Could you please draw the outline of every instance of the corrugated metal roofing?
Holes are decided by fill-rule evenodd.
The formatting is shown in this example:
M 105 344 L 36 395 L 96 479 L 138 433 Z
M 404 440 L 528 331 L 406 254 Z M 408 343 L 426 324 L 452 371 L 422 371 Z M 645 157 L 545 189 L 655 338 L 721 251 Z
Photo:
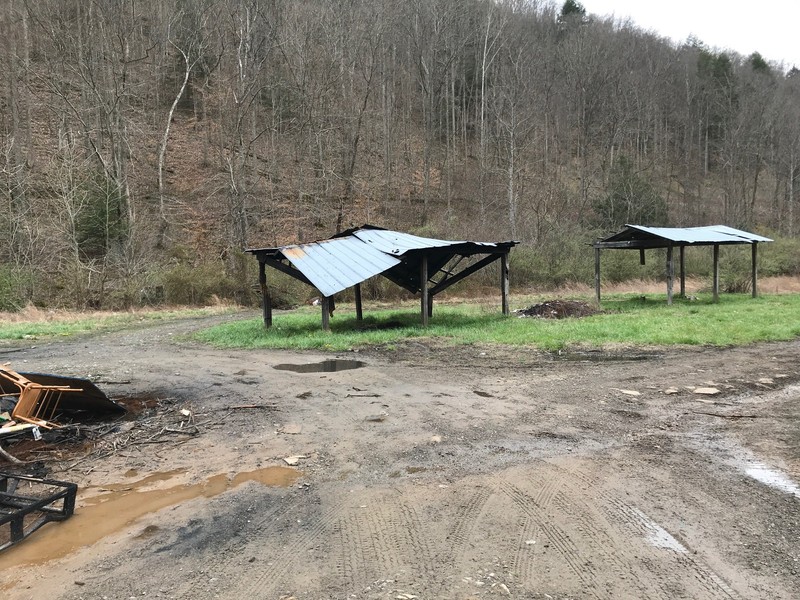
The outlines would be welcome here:
M 605 239 L 600 242 L 631 241 L 634 248 L 636 240 L 645 240 L 652 241 L 653 237 L 662 239 L 667 243 L 680 245 L 741 244 L 750 244 L 756 242 L 770 242 L 774 240 L 748 232 L 721 225 L 681 228 L 651 227 L 627 224 L 624 230 Z M 641 233 L 647 234 L 642 237 Z
M 773 240 L 752 233 L 721 225 L 681 228 L 650 227 L 635 225 L 626 225 L 626 227 L 649 233 L 673 242 L 690 243 L 705 243 L 709 244 L 720 243 L 739 243 L 768 242 Z
M 409 251 L 431 248 L 438 248 L 469 244 L 484 246 L 497 247 L 496 243 L 453 241 L 421 237 L 410 234 L 390 230 L 367 228 L 363 228 L 353 232 L 354 236 L 373 247 L 391 255 L 400 256 Z
M 383 272 L 400 263 L 399 259 L 389 255 L 370 246 L 353 236 L 339 238 L 299 245 L 286 246 L 278 249 L 282 255 L 310 280 L 323 295 L 328 296 L 353 286 Z
M 247 252 L 257 255 L 261 254 L 279 259 L 284 257 L 296 268 L 325 296 L 330 296 L 389 270 L 403 262 L 400 257 L 411 251 L 439 248 L 456 247 L 461 251 L 514 246 L 517 242 L 493 243 L 439 240 L 368 226 L 347 231 L 331 239 L 296 245 L 291 245 L 274 248 L 248 249 Z

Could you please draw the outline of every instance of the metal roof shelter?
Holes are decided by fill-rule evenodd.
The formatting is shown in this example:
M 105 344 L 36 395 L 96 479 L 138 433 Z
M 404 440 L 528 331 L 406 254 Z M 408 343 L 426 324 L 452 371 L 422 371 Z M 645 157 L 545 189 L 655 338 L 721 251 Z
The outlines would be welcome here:
M 503 314 L 509 314 L 508 297 L 508 254 L 517 241 L 495 242 L 450 241 L 421 237 L 368 225 L 340 233 L 329 239 L 302 244 L 246 250 L 259 260 L 259 278 L 262 294 L 265 327 L 272 326 L 272 310 L 266 275 L 267 265 L 318 289 L 322 297 L 322 320 L 324 329 L 328 329 L 334 294 L 354 286 L 357 320 L 363 319 L 360 283 L 374 276 L 381 275 L 413 293 L 420 293 L 422 322 L 426 326 L 432 313 L 433 297 L 459 281 L 499 259 L 501 263 L 501 289 Z M 487 255 L 474 263 L 456 270 L 463 259 L 477 255 Z
M 607 238 L 597 241 L 593 245 L 595 252 L 595 282 L 596 300 L 600 302 L 600 250 L 605 249 L 638 249 L 640 253 L 640 264 L 645 265 L 644 249 L 659 248 L 667 248 L 667 303 L 672 304 L 674 274 L 673 247 L 679 247 L 680 289 L 680 296 L 685 296 L 685 246 L 713 246 L 713 298 L 716 303 L 719 298 L 719 245 L 751 244 L 752 266 L 752 296 L 757 297 L 757 247 L 759 242 L 772 242 L 772 239 L 722 225 L 682 228 L 651 227 L 627 224 L 623 230 Z

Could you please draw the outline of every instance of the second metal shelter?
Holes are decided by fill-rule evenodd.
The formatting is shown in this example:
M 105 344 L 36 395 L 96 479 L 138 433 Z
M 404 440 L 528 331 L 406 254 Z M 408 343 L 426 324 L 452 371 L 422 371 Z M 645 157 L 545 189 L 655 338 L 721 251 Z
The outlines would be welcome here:
M 682 228 L 649 227 L 638 225 L 626 225 L 622 231 L 593 244 L 595 255 L 595 284 L 596 300 L 600 303 L 600 250 L 605 249 L 639 249 L 641 264 L 645 264 L 644 253 L 646 249 L 659 248 L 667 248 L 666 266 L 667 276 L 667 301 L 670 305 L 673 299 L 674 267 L 673 248 L 677 247 L 679 251 L 680 296 L 685 296 L 685 246 L 713 246 L 713 299 L 716 303 L 719 298 L 719 247 L 723 245 L 750 244 L 752 265 L 751 269 L 752 285 L 752 296 L 757 297 L 757 248 L 759 242 L 772 242 L 772 239 L 722 225 Z
M 272 326 L 272 310 L 266 275 L 266 266 L 272 267 L 319 290 L 322 297 L 322 329 L 328 329 L 333 295 L 350 287 L 354 288 L 357 319 L 362 320 L 361 282 L 379 274 L 413 293 L 420 293 L 422 324 L 426 326 L 432 313 L 433 296 L 497 260 L 502 261 L 500 282 L 503 314 L 509 314 L 509 302 L 508 254 L 517 241 L 492 242 L 454 241 L 426 238 L 369 225 L 340 233 L 329 239 L 310 243 L 269 248 L 247 249 L 259 260 L 259 281 L 262 293 L 264 323 L 266 327 Z M 480 260 L 457 270 L 464 258 L 485 254 Z

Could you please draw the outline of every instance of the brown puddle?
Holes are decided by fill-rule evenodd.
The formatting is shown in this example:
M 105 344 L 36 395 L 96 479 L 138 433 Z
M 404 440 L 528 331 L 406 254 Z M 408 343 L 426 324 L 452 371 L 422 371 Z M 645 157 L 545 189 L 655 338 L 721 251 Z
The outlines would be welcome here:
M 292 484 L 301 476 L 302 472 L 285 467 L 275 466 L 237 474 L 232 479 L 226 474 L 216 475 L 201 483 L 190 485 L 179 485 L 164 489 L 138 490 L 157 481 L 165 481 L 184 470 L 179 470 L 163 473 L 156 473 L 136 482 L 103 486 L 96 489 L 111 490 L 86 499 L 70 519 L 60 523 L 48 524 L 24 542 L 0 555 L 0 572 L 8 568 L 29 564 L 40 564 L 69 555 L 77 549 L 97 542 L 105 537 L 120 531 L 143 516 L 174 505 L 200 497 L 211 498 L 249 481 L 275 487 L 287 487 Z

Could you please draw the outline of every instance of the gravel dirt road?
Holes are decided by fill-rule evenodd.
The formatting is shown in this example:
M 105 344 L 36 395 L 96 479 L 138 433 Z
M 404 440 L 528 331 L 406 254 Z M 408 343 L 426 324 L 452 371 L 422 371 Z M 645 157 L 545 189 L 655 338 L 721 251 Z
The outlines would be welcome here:
M 113 398 L 122 400 L 138 414 L 90 445 L 42 453 L 50 477 L 79 483 L 78 509 L 68 522 L 47 525 L 24 542 L 0 555 L 0 594 L 5 600 L 170 598 L 177 599 L 462 599 L 497 597 L 551 599 L 800 599 L 800 341 L 736 348 L 632 348 L 554 355 L 532 349 L 488 346 L 453 347 L 425 341 L 339 354 L 219 350 L 186 340 L 187 332 L 236 316 L 178 321 L 89 337 L 0 348 L 0 358 L 15 369 L 90 377 Z M 362 361 L 360 368 L 324 372 L 296 372 L 275 367 L 332 360 Z M 718 395 L 695 394 L 694 388 L 717 388 Z

